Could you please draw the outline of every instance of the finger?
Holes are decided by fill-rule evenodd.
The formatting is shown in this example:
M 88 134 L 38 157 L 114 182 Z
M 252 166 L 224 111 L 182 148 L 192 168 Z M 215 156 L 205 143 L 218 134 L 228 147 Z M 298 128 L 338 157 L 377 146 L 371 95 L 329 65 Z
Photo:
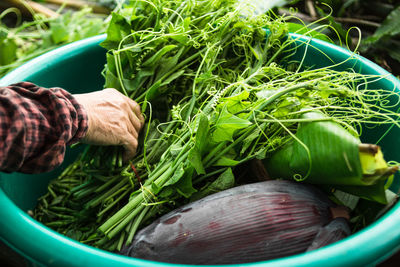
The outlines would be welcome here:
M 131 160 L 134 156 L 136 154 L 138 143 L 137 139 L 132 136 L 127 136 L 126 143 L 122 144 L 125 149 L 124 156 L 123 154 L 123 159 L 125 162 Z
M 142 126 L 142 124 L 139 119 L 134 112 L 130 111 L 128 113 L 129 120 L 131 124 L 135 129 L 137 133 L 141 130 Z
M 131 118 L 126 124 L 126 128 L 128 132 L 128 134 L 132 135 L 133 137 L 137 139 L 139 135 L 140 128 L 140 123 L 137 118 Z M 134 117 L 136 116 L 134 115 L 130 115 Z M 133 119 L 136 122 L 132 122 Z M 134 123 L 136 123 L 136 127 L 135 125 Z M 138 126 L 139 128 L 137 128 Z
M 143 125 L 145 120 L 141 111 L 139 104 L 131 99 L 128 98 L 128 102 L 131 108 L 135 114 L 136 116 L 139 120 L 141 124 L 142 125 Z

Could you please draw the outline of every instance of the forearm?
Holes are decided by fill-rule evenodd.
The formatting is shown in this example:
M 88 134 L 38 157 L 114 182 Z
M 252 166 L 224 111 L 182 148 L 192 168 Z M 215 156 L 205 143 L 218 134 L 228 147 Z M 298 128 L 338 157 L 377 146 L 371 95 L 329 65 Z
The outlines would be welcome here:
M 66 145 L 79 141 L 86 134 L 87 128 L 87 115 L 84 109 L 75 99 L 71 94 L 60 88 L 52 88 L 50 89 L 42 88 L 30 83 L 21 83 L 10 86 L 0 88 L 0 170 L 8 172 L 17 171 L 29 173 L 36 173 L 48 171 L 59 165 L 63 161 Z

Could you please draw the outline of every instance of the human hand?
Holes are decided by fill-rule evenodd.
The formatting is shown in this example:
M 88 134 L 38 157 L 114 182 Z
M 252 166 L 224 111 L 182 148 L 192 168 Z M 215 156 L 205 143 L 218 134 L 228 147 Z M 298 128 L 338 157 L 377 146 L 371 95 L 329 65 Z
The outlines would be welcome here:
M 75 94 L 74 97 L 84 108 L 88 116 L 88 130 L 85 137 L 80 141 L 83 143 L 98 145 L 122 145 L 126 151 L 124 157 L 127 161 L 135 155 L 138 144 L 138 138 L 139 132 L 144 123 L 144 118 L 141 113 L 139 105 L 134 101 L 114 89 L 109 88 L 104 90 L 83 94 Z

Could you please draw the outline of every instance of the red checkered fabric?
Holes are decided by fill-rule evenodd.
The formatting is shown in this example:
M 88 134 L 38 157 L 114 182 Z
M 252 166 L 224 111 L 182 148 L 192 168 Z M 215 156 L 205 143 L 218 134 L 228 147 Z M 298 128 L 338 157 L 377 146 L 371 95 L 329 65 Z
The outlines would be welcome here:
M 48 171 L 56 167 L 63 161 L 65 152 L 66 145 L 72 144 L 80 140 L 87 133 L 87 115 L 84 109 L 74 98 L 71 94 L 60 88 L 53 88 L 47 89 L 28 82 L 24 82 L 4 87 L 0 87 L 0 170 L 6 172 L 11 172 L 16 171 L 28 173 L 39 173 Z

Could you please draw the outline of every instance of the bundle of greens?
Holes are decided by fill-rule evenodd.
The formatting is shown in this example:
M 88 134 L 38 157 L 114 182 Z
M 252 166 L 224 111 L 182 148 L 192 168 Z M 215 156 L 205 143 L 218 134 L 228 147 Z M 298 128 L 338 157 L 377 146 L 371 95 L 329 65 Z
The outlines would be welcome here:
M 291 57 L 296 49 L 296 40 L 288 35 L 287 18 L 276 16 L 272 13 L 251 15 L 251 6 L 238 5 L 236 1 L 209 0 L 195 1 L 154 0 L 150 1 L 132 1 L 112 16 L 107 31 L 107 38 L 102 44 L 107 50 L 107 63 L 104 73 L 106 80 L 105 87 L 113 87 L 139 102 L 146 117 L 146 126 L 141 136 L 139 153 L 127 164 L 123 163 L 120 148 L 86 147 L 82 155 L 49 185 L 49 192 L 41 198 L 35 211 L 35 218 L 59 232 L 87 244 L 113 251 L 130 244 L 137 230 L 161 214 L 199 197 L 237 185 L 234 175 L 235 167 L 254 159 L 266 159 L 293 142 L 300 142 L 307 152 L 307 146 L 295 135 L 301 122 L 331 121 L 347 130 L 352 137 L 358 140 L 361 124 L 393 124 L 398 127 L 398 115 L 387 108 L 393 104 L 388 99 L 397 97 L 396 93 L 377 89 L 372 91 L 369 81 L 383 77 L 366 76 L 350 71 L 338 71 L 333 68 L 308 69 Z M 307 181 L 308 175 L 303 175 L 301 169 L 293 178 Z M 315 111 L 324 116 L 306 116 Z M 312 160 L 313 156 L 305 156 L 306 161 Z M 338 165 L 338 169 L 347 167 Z

